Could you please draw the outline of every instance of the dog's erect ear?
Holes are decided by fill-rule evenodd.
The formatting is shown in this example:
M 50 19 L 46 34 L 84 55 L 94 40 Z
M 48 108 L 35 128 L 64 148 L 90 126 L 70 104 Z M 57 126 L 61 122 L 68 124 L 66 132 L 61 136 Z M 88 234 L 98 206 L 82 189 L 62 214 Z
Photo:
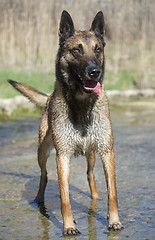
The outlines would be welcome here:
M 67 11 L 64 10 L 62 13 L 60 23 L 59 32 L 60 44 L 64 43 L 65 40 L 69 37 L 73 35 L 75 31 L 74 26 L 72 19 L 70 15 Z
M 99 11 L 96 15 L 92 23 L 90 31 L 92 31 L 98 36 L 99 36 L 103 37 L 104 33 L 104 16 L 102 11 Z

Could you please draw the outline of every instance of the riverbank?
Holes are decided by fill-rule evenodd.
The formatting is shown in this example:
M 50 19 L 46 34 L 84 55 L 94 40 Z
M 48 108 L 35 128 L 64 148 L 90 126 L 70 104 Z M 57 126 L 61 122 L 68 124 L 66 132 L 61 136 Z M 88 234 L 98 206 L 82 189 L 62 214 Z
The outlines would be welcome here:
M 130 108 L 128 109 L 135 108 L 140 108 L 155 109 L 154 99 L 155 97 L 155 90 L 153 89 L 143 89 L 139 90 L 137 89 L 133 89 L 131 90 L 127 90 L 123 91 L 115 90 L 106 91 L 106 94 L 107 93 L 112 110 L 115 110 L 119 108 Z M 0 120 L 7 119 L 21 119 L 27 117 L 39 117 L 41 113 L 41 110 L 32 103 L 26 98 L 26 97 L 19 95 L 12 98 L 0 98 Z

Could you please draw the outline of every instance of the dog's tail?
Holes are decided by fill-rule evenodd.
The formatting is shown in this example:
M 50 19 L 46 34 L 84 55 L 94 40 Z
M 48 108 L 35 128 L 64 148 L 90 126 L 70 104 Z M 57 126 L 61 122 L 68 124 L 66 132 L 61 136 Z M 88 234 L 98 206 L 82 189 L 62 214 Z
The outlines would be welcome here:
M 11 80 L 8 80 L 9 83 L 17 90 L 25 96 L 32 102 L 41 107 L 45 107 L 46 106 L 47 98 L 48 100 L 48 95 L 44 94 L 45 93 L 40 92 L 33 88 L 24 84 Z

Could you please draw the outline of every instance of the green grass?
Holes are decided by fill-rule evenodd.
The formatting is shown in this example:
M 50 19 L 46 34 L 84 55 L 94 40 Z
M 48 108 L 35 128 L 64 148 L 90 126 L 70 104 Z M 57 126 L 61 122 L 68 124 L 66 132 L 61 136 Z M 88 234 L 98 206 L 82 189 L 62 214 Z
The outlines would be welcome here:
M 19 72 L 3 70 L 3 71 L 0 72 L 0 98 L 11 98 L 15 96 L 21 94 L 15 90 L 8 82 L 7 80 L 10 79 L 24 83 L 33 87 L 42 92 L 46 93 L 50 93 L 52 92 L 54 87 L 55 77 L 54 73 L 48 72 L 50 73 L 31 72 Z
M 25 72 L 4 71 L 6 70 L 0 72 L 0 98 L 11 98 L 15 96 L 21 94 L 13 88 L 7 81 L 7 79 L 10 79 L 18 81 L 24 83 L 33 87 L 44 93 L 50 93 L 53 91 L 55 79 L 55 75 L 50 72 L 51 73 L 30 72 L 31 73 Z M 117 74 L 112 73 L 114 72 L 106 71 L 105 76 L 105 89 L 108 90 L 112 90 L 114 89 L 119 90 L 123 90 L 127 89 L 136 88 L 140 82 L 140 78 L 137 71 L 135 70 L 125 70 L 120 72 Z M 18 119 L 33 118 L 37 118 L 41 115 L 41 111 L 42 112 L 40 108 L 36 107 L 33 111 L 31 110 L 24 109 L 20 108 L 16 109 L 9 117 L 7 114 L 3 113 L 0 114 L 0 122 L 2 121 Z
M 46 93 L 50 93 L 52 92 L 54 87 L 55 77 L 54 73 L 48 72 L 50 73 L 30 72 L 22 72 L 8 71 L 4 70 L 0 72 L 0 98 L 11 98 L 15 96 L 21 94 L 15 90 L 7 81 L 7 79 L 10 79 L 24 83 L 31 86 L 40 91 Z M 114 90 L 112 89 L 121 90 L 129 89 L 133 88 L 138 87 L 140 80 L 140 78 L 137 73 L 136 70 L 125 70 L 120 72 L 117 74 L 112 73 L 114 72 L 106 71 L 105 74 L 105 89 L 108 90 Z
M 136 70 L 124 70 L 120 72 L 117 74 L 112 73 L 114 72 L 106 71 L 105 74 L 105 89 L 108 90 L 125 90 L 133 88 L 135 88 L 139 87 L 140 83 L 140 76 Z
M 19 108 L 13 111 L 11 115 L 7 115 L 5 112 L 0 114 L 0 122 L 4 122 L 5 120 L 5 122 L 9 120 L 9 121 L 12 120 L 30 119 L 31 118 L 39 118 L 41 116 L 42 112 L 42 110 L 38 107 L 36 107 L 32 110 L 26 109 L 24 109 L 20 107 Z

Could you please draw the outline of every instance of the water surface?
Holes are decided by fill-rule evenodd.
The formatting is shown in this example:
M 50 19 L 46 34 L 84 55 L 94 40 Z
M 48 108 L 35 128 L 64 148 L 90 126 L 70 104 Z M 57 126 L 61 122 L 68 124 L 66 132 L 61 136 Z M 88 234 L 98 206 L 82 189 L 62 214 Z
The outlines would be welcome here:
M 151 240 L 155 239 L 155 226 L 154 222 L 155 212 L 154 198 L 155 188 L 154 178 L 155 142 L 155 123 L 142 113 L 127 114 L 123 113 L 119 114 L 114 113 L 112 118 L 115 141 L 116 164 L 117 184 L 119 204 L 119 210 L 120 218 L 125 228 L 122 232 L 107 231 L 108 222 L 106 218 L 107 212 L 107 195 L 104 175 L 100 159 L 97 157 L 95 168 L 95 174 L 97 186 L 100 196 L 99 200 L 95 201 L 91 201 L 86 172 L 86 160 L 82 157 L 72 159 L 71 163 L 70 186 L 70 195 L 73 212 L 77 227 L 82 233 L 79 237 L 70 237 L 65 239 L 114 240 L 122 240 L 126 239 L 139 240 Z M 40 239 L 44 240 L 53 239 L 64 239 L 62 232 L 63 228 L 60 210 L 60 202 L 55 160 L 55 153 L 53 150 L 48 161 L 48 173 L 49 179 L 46 191 L 45 200 L 45 205 L 38 206 L 32 202 L 37 192 L 40 172 L 36 159 L 37 145 L 37 133 L 39 124 L 39 120 L 21 120 L 10 122 L 0 124 L 0 225 L 0 239 L 6 240 L 29 239 Z M 139 122 L 137 119 L 141 116 Z

